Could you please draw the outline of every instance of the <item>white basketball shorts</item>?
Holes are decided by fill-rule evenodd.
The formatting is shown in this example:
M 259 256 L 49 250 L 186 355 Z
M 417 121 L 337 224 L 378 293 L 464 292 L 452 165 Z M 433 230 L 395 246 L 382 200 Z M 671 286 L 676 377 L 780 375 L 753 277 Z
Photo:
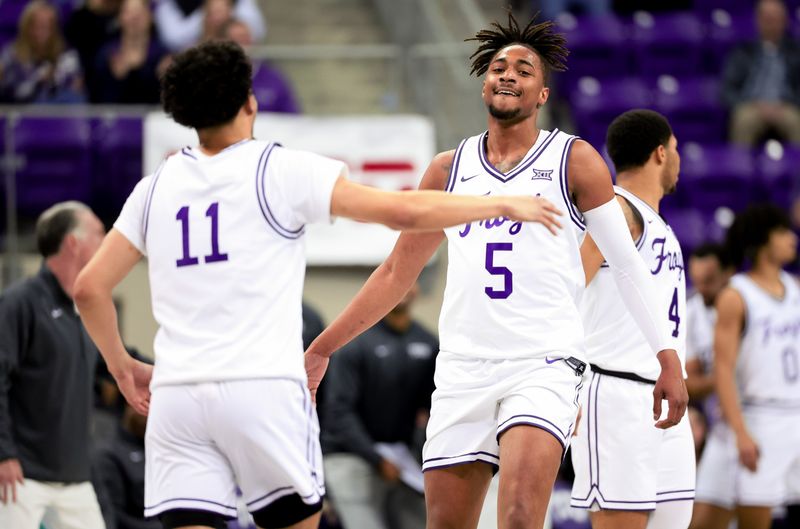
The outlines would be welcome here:
M 526 359 L 483 359 L 441 351 L 437 358 L 435 376 L 436 389 L 432 396 L 431 416 L 427 428 L 427 439 L 423 452 L 423 471 L 478 461 L 499 467 L 499 436 L 512 426 L 527 425 L 538 427 L 552 434 L 566 451 L 570 441 L 578 408 L 578 396 L 583 378 L 566 362 L 563 354 L 555 353 L 544 358 Z
M 678 425 L 666 430 L 656 429 L 652 414 L 654 385 L 592 372 L 588 386 L 581 394 L 582 419 L 572 445 L 571 455 L 575 473 L 571 501 L 573 507 L 590 509 L 639 510 L 654 510 L 659 502 L 694 500 L 695 464 L 694 445 L 687 415 Z
M 732 509 L 736 503 L 734 491 L 739 463 L 738 452 L 734 435 L 725 422 L 717 421 L 709 432 L 699 464 L 697 473 L 696 502 L 705 503 L 727 509 Z
M 318 420 L 306 386 L 297 379 L 254 379 L 231 381 L 159 386 L 153 391 L 145 441 L 145 516 L 150 517 L 171 509 L 189 509 L 209 511 L 227 516 L 236 516 L 236 487 L 240 487 L 249 511 L 254 512 L 289 494 L 297 493 L 308 505 L 319 502 L 324 493 L 324 486 Z
M 759 448 L 759 457 L 756 472 L 751 472 L 739 464 L 736 479 L 735 497 L 738 505 L 749 506 L 765 506 L 774 507 L 782 505 L 797 497 L 797 492 L 792 488 L 797 488 L 797 478 L 792 476 L 792 472 L 797 470 L 800 465 L 800 415 L 800 409 L 761 407 L 754 406 L 743 409 L 744 417 L 748 430 Z

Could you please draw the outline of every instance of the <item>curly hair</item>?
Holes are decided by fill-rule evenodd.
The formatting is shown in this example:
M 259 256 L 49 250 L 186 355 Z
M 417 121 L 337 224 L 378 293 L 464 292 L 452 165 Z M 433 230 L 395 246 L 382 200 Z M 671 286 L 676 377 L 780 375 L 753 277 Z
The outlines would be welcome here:
M 251 92 L 252 65 L 239 45 L 229 41 L 211 41 L 189 49 L 177 55 L 165 73 L 161 81 L 161 98 L 164 111 L 180 124 L 197 129 L 202 129 L 226 124 L 234 118 L 245 103 Z
M 776 230 L 785 229 L 791 229 L 791 224 L 787 213 L 779 207 L 773 204 L 757 204 L 750 206 L 743 211 L 737 214 L 726 235 L 725 242 L 726 251 L 732 262 L 737 268 L 741 267 L 746 258 L 754 263 L 760 249 L 768 243 L 771 233 Z
M 657 112 L 645 109 L 634 109 L 620 115 L 614 119 L 607 130 L 606 143 L 609 155 L 618 173 L 643 166 L 648 160 L 653 152 L 659 145 L 667 147 L 673 133 L 668 121 L 664 116 Z
M 493 58 L 500 50 L 511 45 L 520 44 L 532 49 L 540 58 L 543 65 L 543 76 L 546 84 L 549 78 L 550 71 L 563 71 L 567 70 L 565 62 L 569 52 L 565 45 L 566 41 L 563 35 L 553 31 L 554 25 L 552 21 L 537 22 L 538 13 L 531 19 L 525 28 L 521 30 L 517 21 L 509 10 L 508 17 L 508 24 L 506 28 L 496 21 L 491 23 L 491 29 L 484 29 L 477 32 L 475 36 L 464 40 L 480 42 L 480 46 L 470 57 L 472 64 L 471 75 L 482 76 L 487 70 Z

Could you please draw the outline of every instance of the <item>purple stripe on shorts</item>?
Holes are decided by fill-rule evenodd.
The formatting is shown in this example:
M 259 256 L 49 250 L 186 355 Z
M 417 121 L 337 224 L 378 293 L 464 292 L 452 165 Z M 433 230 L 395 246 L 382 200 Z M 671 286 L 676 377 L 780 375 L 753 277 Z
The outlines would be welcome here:
M 194 498 L 174 498 L 162 501 L 152 506 L 145 506 L 145 510 L 150 510 L 155 509 L 163 505 L 171 502 L 184 501 L 189 501 L 209 504 L 218 506 L 227 509 L 231 509 L 236 510 L 236 506 L 231 506 L 209 500 Z
M 490 457 L 499 460 L 499 456 L 488 452 L 482 451 L 477 451 L 454 456 L 445 456 L 427 459 L 423 461 L 423 464 L 435 461 L 444 460 L 454 459 L 462 457 L 475 456 L 481 455 Z
M 502 423 L 498 427 L 498 438 L 500 433 L 505 430 L 504 426 L 514 419 L 522 417 L 534 419 L 544 422 L 548 424 L 554 428 L 560 435 L 561 439 L 565 439 L 566 437 L 563 431 L 555 424 L 551 421 L 542 417 L 530 414 L 519 414 L 511 417 L 507 419 Z

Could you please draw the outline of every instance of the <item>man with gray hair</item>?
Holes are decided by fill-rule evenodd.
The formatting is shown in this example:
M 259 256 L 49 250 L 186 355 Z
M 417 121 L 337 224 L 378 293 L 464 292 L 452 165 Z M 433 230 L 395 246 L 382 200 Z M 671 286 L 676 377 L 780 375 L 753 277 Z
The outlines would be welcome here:
M 38 274 L 11 286 L 0 297 L 0 528 L 38 529 L 42 521 L 51 529 L 103 529 L 104 525 L 96 497 L 90 481 L 89 427 L 93 396 L 93 378 L 98 352 L 82 325 L 72 299 L 74 279 L 99 247 L 105 231 L 101 222 L 87 206 L 78 202 L 64 202 L 52 206 L 39 217 L 36 227 L 37 243 L 43 262 Z

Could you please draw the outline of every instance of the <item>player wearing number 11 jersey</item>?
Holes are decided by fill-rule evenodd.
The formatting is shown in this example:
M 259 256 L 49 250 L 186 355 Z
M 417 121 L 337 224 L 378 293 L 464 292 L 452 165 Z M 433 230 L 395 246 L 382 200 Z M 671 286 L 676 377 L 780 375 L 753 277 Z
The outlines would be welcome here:
M 292 150 L 252 137 L 257 105 L 251 90 L 251 65 L 241 48 L 231 43 L 206 43 L 176 56 L 161 83 L 165 111 L 181 124 L 197 129 L 200 144 L 169 156 L 154 175 L 144 178 L 136 187 L 98 253 L 77 278 L 75 298 L 84 321 L 126 398 L 140 413 L 150 411 L 146 438 L 145 516 L 159 516 L 165 527 L 224 527 L 225 519 L 236 515 L 237 485 L 259 528 L 316 529 L 324 490 L 317 420 L 303 370 L 301 299 L 305 272 L 304 227 L 306 223 L 327 222 L 337 215 L 403 229 L 435 229 L 500 216 L 552 226 L 556 209 L 545 200 L 533 197 L 452 197 L 443 192 L 384 192 L 347 181 L 345 164 L 310 153 Z M 143 256 L 147 256 L 154 315 L 160 326 L 154 345 L 156 360 L 153 372 L 124 353 L 110 291 Z

